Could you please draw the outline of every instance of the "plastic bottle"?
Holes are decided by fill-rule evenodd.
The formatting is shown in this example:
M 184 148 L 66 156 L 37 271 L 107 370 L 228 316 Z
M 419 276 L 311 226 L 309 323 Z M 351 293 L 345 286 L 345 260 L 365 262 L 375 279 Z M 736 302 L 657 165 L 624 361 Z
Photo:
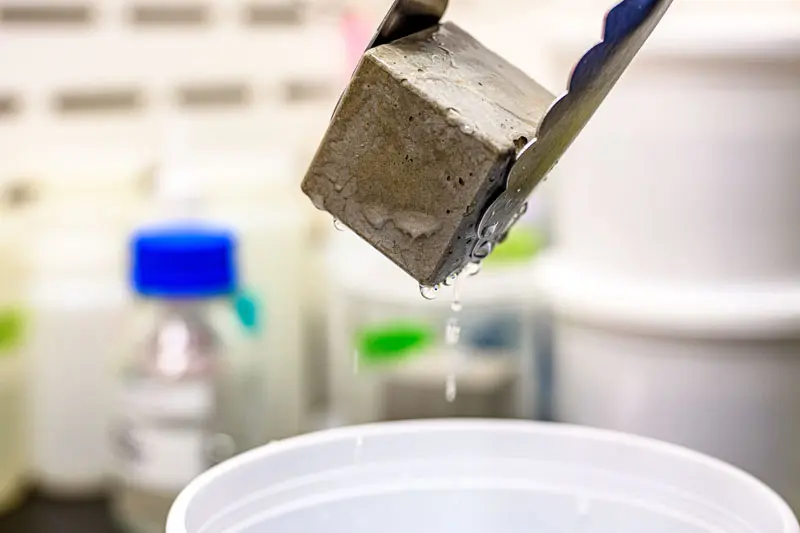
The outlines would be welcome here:
M 71 498 L 95 497 L 106 489 L 110 453 L 106 432 L 111 375 L 109 368 L 119 341 L 126 308 L 124 277 L 124 242 L 141 208 L 140 183 L 146 167 L 145 158 L 131 157 L 110 149 L 97 154 L 97 145 L 73 144 L 69 148 L 43 143 L 35 158 L 31 156 L 5 181 L 5 199 L 14 208 L 0 214 L 0 224 L 12 234 L 12 251 L 0 254 L 0 262 L 16 255 L 24 264 L 26 333 L 23 346 L 29 379 L 26 425 L 29 431 L 29 469 L 33 480 L 46 495 Z
M 164 157 L 154 173 L 155 211 L 151 217 L 156 224 L 195 223 L 205 219 L 235 232 L 237 273 L 247 284 L 251 298 L 258 298 L 260 307 L 271 304 L 274 295 L 283 311 L 267 323 L 264 330 L 252 330 L 248 336 L 232 336 L 227 348 L 231 385 L 224 390 L 228 398 L 229 416 L 241 416 L 252 412 L 256 418 L 242 428 L 235 440 L 242 451 L 264 444 L 268 441 L 297 434 L 302 415 L 304 386 L 301 320 L 296 292 L 301 290 L 301 272 L 303 244 L 303 216 L 295 197 L 287 198 L 283 192 L 289 190 L 299 195 L 295 182 L 287 186 L 285 182 L 293 176 L 283 156 L 253 158 L 248 151 L 220 151 L 197 153 L 195 142 L 183 121 L 172 120 L 162 143 Z M 275 261 L 272 250 L 281 249 L 281 262 Z
M 227 306 L 237 290 L 236 247 L 230 232 L 207 227 L 186 225 L 142 230 L 132 238 L 132 284 L 142 303 L 134 328 L 142 333 L 134 343 L 133 352 L 124 364 L 117 387 L 118 410 L 112 427 L 116 481 L 113 501 L 116 517 L 130 532 L 161 533 L 172 501 L 184 486 L 207 468 L 235 453 L 237 449 L 234 439 L 239 421 L 227 416 L 226 395 L 235 385 L 230 379 L 229 343 L 234 315 Z M 247 325 L 256 326 L 253 313 L 238 302 L 237 309 Z

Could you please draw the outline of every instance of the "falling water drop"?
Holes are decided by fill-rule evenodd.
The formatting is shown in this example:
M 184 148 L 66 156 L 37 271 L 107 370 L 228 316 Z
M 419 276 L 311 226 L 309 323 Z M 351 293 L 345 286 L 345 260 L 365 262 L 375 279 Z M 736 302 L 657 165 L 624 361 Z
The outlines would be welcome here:
M 455 315 L 463 310 L 463 306 L 461 298 L 461 277 L 457 275 L 453 283 L 453 299 L 450 306 L 452 314 Z
M 447 376 L 446 385 L 445 395 L 446 399 L 449 403 L 453 403 L 456 399 L 457 395 L 457 383 L 455 374 L 453 372 Z
M 461 329 L 458 314 L 461 310 L 460 293 L 460 278 L 456 277 L 454 281 L 454 298 L 451 304 L 451 315 L 447 322 L 445 330 L 445 343 L 449 351 L 452 362 L 452 369 L 446 378 L 445 391 L 445 397 L 448 403 L 454 402 L 457 395 L 457 379 L 456 372 L 459 361 L 459 354 L 457 348 L 460 341 Z
M 352 362 L 353 366 L 353 373 L 357 375 L 360 371 L 360 355 L 358 351 L 354 351 L 353 356 Z
M 481 264 L 477 262 L 472 262 L 474 263 L 469 263 L 465 268 L 463 272 L 469 276 L 473 276 L 478 274 L 481 270 Z
M 333 223 L 334 227 L 336 230 L 341 232 L 345 231 L 346 227 L 339 219 L 334 219 Z
M 454 347 L 460 342 L 461 327 L 457 318 L 454 316 L 449 319 L 445 331 L 445 342 L 448 347 Z
M 420 292 L 423 298 L 427 300 L 433 300 L 437 298 L 439 291 L 439 286 L 430 286 L 420 285 Z

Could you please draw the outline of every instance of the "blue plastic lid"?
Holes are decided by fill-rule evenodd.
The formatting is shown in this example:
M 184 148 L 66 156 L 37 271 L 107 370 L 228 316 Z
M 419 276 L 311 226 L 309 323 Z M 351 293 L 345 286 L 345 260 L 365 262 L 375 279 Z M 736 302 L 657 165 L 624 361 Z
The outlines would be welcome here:
M 155 227 L 134 233 L 131 243 L 132 264 L 131 279 L 134 290 L 141 295 L 149 297 L 174 298 L 198 298 L 230 295 L 236 292 L 238 283 L 235 256 L 236 243 L 233 234 L 223 229 L 199 226 Z

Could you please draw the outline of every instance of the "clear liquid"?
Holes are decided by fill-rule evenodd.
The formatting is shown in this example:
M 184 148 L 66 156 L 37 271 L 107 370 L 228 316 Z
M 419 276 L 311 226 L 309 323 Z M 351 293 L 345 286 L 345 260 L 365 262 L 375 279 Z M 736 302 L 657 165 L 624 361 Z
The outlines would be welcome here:
M 457 394 L 457 378 L 454 372 L 447 377 L 445 389 L 445 394 L 446 400 L 450 403 L 456 402 Z
M 465 267 L 464 272 L 467 276 L 473 276 L 478 274 L 481 270 L 481 264 L 476 262 L 474 263 L 470 263 Z
M 446 379 L 445 388 L 445 398 L 449 403 L 453 403 L 457 397 L 457 371 L 459 355 L 457 347 L 460 341 L 461 329 L 459 318 L 459 314 L 463 308 L 461 301 L 461 277 L 457 275 L 453 282 L 453 300 L 451 304 L 451 314 L 447 322 L 445 330 L 445 343 L 451 359 L 452 368 Z
M 224 370 L 218 362 L 222 345 L 216 332 L 210 325 L 203 306 L 177 304 L 166 309 L 121 376 L 119 412 L 115 425 L 114 457 L 118 479 L 113 495 L 113 508 L 119 521 L 129 531 L 136 533 L 163 533 L 170 507 L 180 491 L 195 477 L 210 467 L 232 456 L 237 451 L 234 439 L 223 429 L 226 420 L 221 414 L 221 387 Z M 158 406 L 158 417 L 150 413 L 153 405 Z
M 439 286 L 431 286 L 433 287 L 428 286 L 420 285 L 420 295 L 427 300 L 433 300 L 437 298 L 439 293 Z

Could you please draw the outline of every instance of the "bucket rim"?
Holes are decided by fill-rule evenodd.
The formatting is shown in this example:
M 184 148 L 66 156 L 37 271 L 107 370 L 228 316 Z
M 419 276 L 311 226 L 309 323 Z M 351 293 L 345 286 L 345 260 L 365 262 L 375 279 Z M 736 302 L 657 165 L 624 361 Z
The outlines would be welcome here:
M 781 533 L 800 533 L 800 525 L 787 502 L 772 489 L 754 476 L 726 462 L 682 446 L 646 437 L 611 430 L 567 424 L 518 420 L 464 419 L 434 419 L 386 422 L 344 427 L 310 433 L 274 442 L 239 455 L 208 470 L 193 481 L 179 494 L 169 513 L 166 526 L 166 533 L 189 533 L 185 523 L 187 513 L 196 495 L 230 472 L 237 470 L 250 464 L 278 456 L 287 451 L 313 447 L 333 441 L 363 439 L 373 436 L 386 436 L 432 430 L 441 431 L 504 432 L 535 434 L 596 441 L 612 442 L 639 448 L 645 448 L 654 453 L 666 455 L 716 471 L 759 494 L 778 516 L 781 523 Z

